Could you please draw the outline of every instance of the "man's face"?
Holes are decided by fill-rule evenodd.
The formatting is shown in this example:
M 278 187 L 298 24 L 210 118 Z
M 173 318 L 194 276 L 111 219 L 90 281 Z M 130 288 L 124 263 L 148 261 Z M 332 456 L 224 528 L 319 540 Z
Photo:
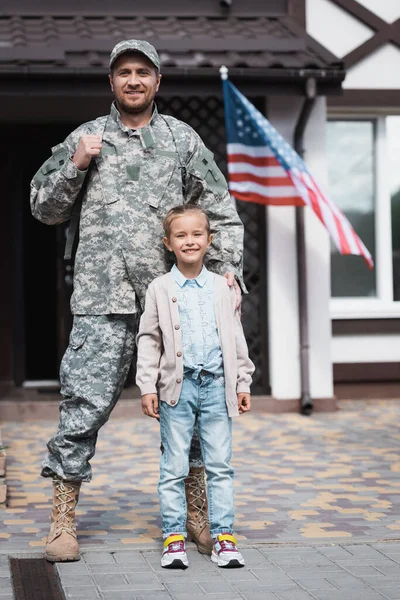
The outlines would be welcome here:
M 156 68 L 147 57 L 140 53 L 136 52 L 127 52 L 118 57 L 114 63 L 109 77 L 111 88 L 114 94 L 117 104 L 122 111 L 131 114 L 139 114 L 146 111 L 152 104 L 156 93 L 159 88 L 161 77 Z

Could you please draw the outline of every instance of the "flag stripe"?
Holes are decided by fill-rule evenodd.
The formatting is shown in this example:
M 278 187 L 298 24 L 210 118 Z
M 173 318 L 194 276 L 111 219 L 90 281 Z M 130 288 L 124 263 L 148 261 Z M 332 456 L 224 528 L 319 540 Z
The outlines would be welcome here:
M 253 192 L 249 193 L 243 192 L 232 192 L 232 194 L 236 199 L 240 200 L 259 204 L 263 205 L 280 206 L 304 206 L 304 202 L 302 200 L 299 196 L 290 196 L 279 198 L 280 197 L 275 198 L 267 197 L 257 194 Z
M 256 146 L 234 143 L 227 143 L 227 155 L 241 154 L 248 155 L 254 157 L 268 157 L 275 158 L 275 155 L 271 148 L 266 146 Z
M 228 170 L 229 174 L 246 173 L 250 173 L 262 177 L 269 177 L 269 176 L 286 178 L 288 177 L 286 172 L 280 165 L 276 166 L 255 166 L 251 164 L 244 162 L 238 162 L 236 163 L 228 163 Z
M 228 154 L 228 163 L 243 162 L 256 166 L 263 167 L 278 167 L 282 168 L 279 162 L 276 158 L 267 156 L 261 157 L 256 157 L 251 155 L 241 154 Z
M 309 172 L 303 160 L 269 122 L 239 91 L 229 80 L 223 80 L 226 122 L 229 184 L 232 195 L 237 199 L 261 204 L 309 206 L 329 232 L 334 242 L 342 254 L 354 254 L 363 256 L 368 265 L 372 268 L 373 262 L 370 254 L 344 214 L 329 198 L 324 195 Z
M 230 182 L 245 182 L 247 181 L 263 185 L 267 187 L 271 186 L 282 187 L 293 187 L 291 179 L 287 176 L 283 177 L 261 177 L 254 175 L 251 173 L 239 173 L 235 174 L 230 174 Z
M 230 181 L 230 189 L 235 196 L 235 192 L 254 192 L 260 196 L 273 198 L 282 197 L 290 197 L 297 196 L 296 189 L 295 187 L 290 185 L 281 187 L 264 185 L 258 184 L 248 180 L 243 182 L 234 182 Z

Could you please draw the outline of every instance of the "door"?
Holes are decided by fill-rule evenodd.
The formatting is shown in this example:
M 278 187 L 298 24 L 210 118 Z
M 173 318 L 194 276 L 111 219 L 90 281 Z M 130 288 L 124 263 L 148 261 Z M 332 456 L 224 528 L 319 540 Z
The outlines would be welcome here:
M 65 274 L 65 267 L 62 260 L 65 233 L 65 225 L 51 226 L 42 224 L 32 217 L 29 202 L 29 188 L 32 177 L 51 152 L 51 147 L 63 140 L 75 125 L 26 124 L 26 125 L 1 126 L 3 145 L 7 148 L 8 166 L 5 184 L 7 202 L 12 202 L 12 243 L 10 257 L 14 265 L 14 275 L 12 284 L 14 289 L 13 328 L 13 379 L 18 386 L 27 381 L 58 381 L 59 362 L 65 347 L 71 322 L 68 298 L 70 292 Z

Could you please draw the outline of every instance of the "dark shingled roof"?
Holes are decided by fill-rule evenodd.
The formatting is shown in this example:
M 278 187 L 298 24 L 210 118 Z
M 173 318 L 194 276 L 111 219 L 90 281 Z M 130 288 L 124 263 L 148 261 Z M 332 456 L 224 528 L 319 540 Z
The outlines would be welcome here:
M 343 64 L 308 36 L 288 17 L 173 17 L 49 16 L 4 16 L 0 17 L 0 72 L 61 73 L 73 70 L 98 73 L 108 70 L 108 61 L 110 52 L 115 43 L 123 39 L 134 38 L 145 39 L 153 43 L 159 51 L 162 70 L 185 69 L 218 68 L 223 64 L 230 68 L 261 69 L 323 70 L 327 74 L 343 72 Z

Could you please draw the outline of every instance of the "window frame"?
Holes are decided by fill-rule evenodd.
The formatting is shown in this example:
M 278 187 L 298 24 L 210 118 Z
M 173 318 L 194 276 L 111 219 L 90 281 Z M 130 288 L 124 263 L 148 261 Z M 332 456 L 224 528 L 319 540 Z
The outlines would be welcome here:
M 346 113 L 329 111 L 328 121 L 345 120 L 373 121 L 375 134 L 374 138 L 375 182 L 375 254 L 374 258 L 376 273 L 376 297 L 343 297 L 330 299 L 330 311 L 332 319 L 359 319 L 400 318 L 400 301 L 395 301 L 393 293 L 393 272 L 391 222 L 391 198 L 388 174 L 388 164 L 385 159 L 387 154 L 386 117 L 400 115 L 394 111 L 388 111 L 384 113 Z

